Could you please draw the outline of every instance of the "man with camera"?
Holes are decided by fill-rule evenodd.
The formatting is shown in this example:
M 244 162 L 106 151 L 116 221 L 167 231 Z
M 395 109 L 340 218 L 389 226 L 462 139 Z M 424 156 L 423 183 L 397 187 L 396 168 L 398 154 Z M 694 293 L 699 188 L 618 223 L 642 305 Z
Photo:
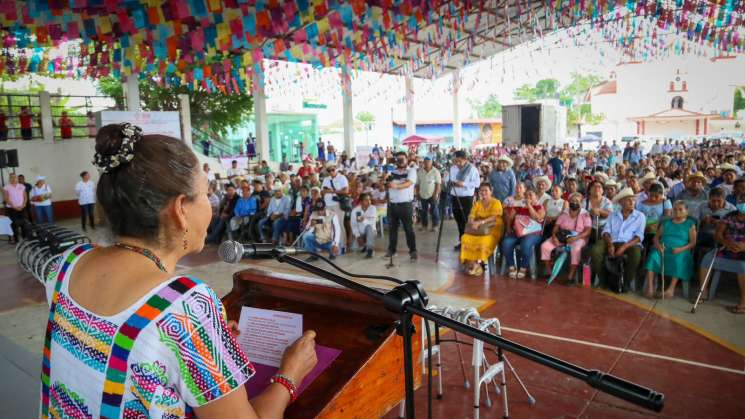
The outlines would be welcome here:
M 408 167 L 406 153 L 402 151 L 395 153 L 396 169 L 391 172 L 387 180 L 387 186 L 389 201 L 387 214 L 390 224 L 390 230 L 388 251 L 385 257 L 390 257 L 394 255 L 397 249 L 398 229 L 398 223 L 401 222 L 405 231 L 407 244 L 411 260 L 413 261 L 417 260 L 417 256 L 415 236 L 413 226 L 413 211 L 414 187 L 417 178 L 416 169 Z
M 452 207 L 453 215 L 456 221 L 459 233 L 458 237 L 459 243 L 455 246 L 455 250 L 461 250 L 460 238 L 465 232 L 466 223 L 471 211 L 475 189 L 480 185 L 480 178 L 478 169 L 468 162 L 466 154 L 463 150 L 459 150 L 454 153 L 454 165 L 451 166 L 449 176 L 451 187 L 450 193 L 452 201 Z
M 335 213 L 328 211 L 324 201 L 318 200 L 313 205 L 312 212 L 306 227 L 306 231 L 303 235 L 303 247 L 306 251 L 315 252 L 321 250 L 329 252 L 329 259 L 334 260 L 340 249 L 341 231 L 340 223 Z M 305 261 L 312 262 L 318 260 L 318 256 L 312 255 Z
M 375 235 L 376 233 L 375 226 L 377 218 L 377 209 L 372 204 L 370 194 L 366 193 L 362 193 L 359 197 L 360 204 L 352 210 L 351 227 L 353 234 L 361 248 L 361 252 L 366 254 L 365 259 L 372 258 L 375 241 Z
M 322 183 L 322 190 L 327 212 L 331 212 L 335 214 L 341 225 L 341 234 L 342 240 L 340 244 L 342 248 L 345 246 L 344 239 L 346 235 L 343 224 L 344 217 L 346 212 L 351 210 L 351 205 L 349 197 L 349 186 L 348 179 L 342 174 L 338 172 L 337 165 L 331 161 L 327 163 L 326 168 L 328 174 L 324 179 Z

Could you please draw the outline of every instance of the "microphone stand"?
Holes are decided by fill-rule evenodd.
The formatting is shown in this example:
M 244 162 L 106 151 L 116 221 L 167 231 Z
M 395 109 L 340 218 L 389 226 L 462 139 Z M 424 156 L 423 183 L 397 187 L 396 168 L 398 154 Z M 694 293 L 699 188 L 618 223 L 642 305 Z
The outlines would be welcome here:
M 660 412 L 664 405 L 664 395 L 653 390 L 597 370 L 588 370 L 493 334 L 478 329 L 433 312 L 427 309 L 428 298 L 421 284 L 415 280 L 406 281 L 386 292 L 369 287 L 289 255 L 278 249 L 271 252 L 277 261 L 291 265 L 347 288 L 361 293 L 381 302 L 387 310 L 399 315 L 398 332 L 403 337 L 405 385 L 405 404 L 406 418 L 415 419 L 413 362 L 412 351 L 412 339 L 414 328 L 412 317 L 416 315 L 435 323 L 489 344 L 583 381 L 594 388 L 650 410 Z

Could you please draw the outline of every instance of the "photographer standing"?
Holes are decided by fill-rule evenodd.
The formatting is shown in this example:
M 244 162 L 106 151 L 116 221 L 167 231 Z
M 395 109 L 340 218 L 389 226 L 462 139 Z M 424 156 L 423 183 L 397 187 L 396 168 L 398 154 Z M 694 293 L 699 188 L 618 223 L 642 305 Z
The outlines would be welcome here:
M 480 178 L 478 169 L 468 162 L 465 151 L 459 150 L 454 153 L 454 164 L 450 169 L 450 176 L 452 207 L 453 214 L 456 221 L 459 233 L 458 238 L 458 243 L 455 247 L 455 250 L 461 250 L 460 238 L 465 232 L 465 228 L 468 217 L 471 211 L 475 189 L 480 185 Z
M 391 257 L 397 251 L 398 227 L 399 220 L 403 225 L 410 256 L 412 261 L 417 260 L 416 244 L 413 226 L 413 211 L 414 187 L 417 178 L 416 169 L 408 167 L 406 153 L 402 151 L 395 154 L 396 168 L 389 176 L 387 185 L 389 200 L 387 215 L 390 223 L 390 230 L 388 251 L 385 257 Z

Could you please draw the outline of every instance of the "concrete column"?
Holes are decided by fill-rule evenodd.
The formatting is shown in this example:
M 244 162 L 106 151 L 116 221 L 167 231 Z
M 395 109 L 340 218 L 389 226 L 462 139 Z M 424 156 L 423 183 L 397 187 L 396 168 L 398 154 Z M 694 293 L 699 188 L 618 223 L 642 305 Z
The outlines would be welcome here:
M 406 94 L 405 98 L 406 104 L 406 136 L 414 135 L 416 133 L 415 114 L 414 104 L 415 96 L 414 85 L 413 80 L 413 76 L 407 75 L 405 78 L 405 90 Z
M 343 129 L 344 149 L 350 158 L 355 153 L 354 130 L 353 110 L 352 101 L 353 97 L 352 92 L 352 87 L 351 78 L 348 70 L 344 69 L 341 73 L 341 81 L 343 104 Z
M 39 101 L 41 121 L 41 131 L 43 140 L 47 142 L 52 142 L 54 139 L 54 127 L 52 114 L 50 93 L 46 91 L 41 91 L 39 94 Z
M 459 70 L 455 70 L 453 73 L 453 92 L 452 96 L 453 104 L 453 137 L 454 145 L 456 149 L 460 149 L 462 146 L 462 127 L 460 114 L 459 109 L 459 95 L 460 83 Z
M 256 150 L 258 158 L 270 161 L 269 148 L 268 119 L 266 107 L 266 99 L 264 85 L 263 74 L 257 74 L 255 71 L 253 79 L 253 89 L 254 113 L 256 134 Z
M 141 111 L 140 98 L 140 94 L 138 82 L 138 77 L 135 73 L 126 78 L 124 87 L 126 100 L 126 106 L 128 111 L 139 112 Z
M 190 113 L 190 109 L 189 94 L 178 94 L 179 104 L 179 110 L 181 125 L 182 140 L 190 147 L 192 146 L 192 134 Z

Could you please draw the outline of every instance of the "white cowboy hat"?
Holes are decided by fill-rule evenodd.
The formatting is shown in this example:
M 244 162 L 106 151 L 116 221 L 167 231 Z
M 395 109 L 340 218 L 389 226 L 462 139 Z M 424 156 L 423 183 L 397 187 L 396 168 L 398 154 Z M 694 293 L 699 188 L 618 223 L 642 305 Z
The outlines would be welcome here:
M 632 189 L 627 187 L 627 188 L 622 189 L 613 199 L 613 203 L 617 203 L 621 201 L 622 199 L 630 197 L 635 198 L 636 198 L 636 195 Z
M 540 176 L 533 178 L 533 185 L 537 186 L 539 182 L 544 182 L 549 186 L 551 186 L 551 180 L 547 177 L 549 176 L 542 175 L 544 176 Z
M 639 183 L 643 185 L 645 182 L 650 181 L 657 181 L 657 178 L 655 174 L 651 172 L 650 172 L 646 174 L 641 178 L 639 179 Z
M 500 156 L 497 161 L 505 161 L 508 165 L 509 169 L 510 168 L 512 167 L 514 163 L 512 159 L 509 157 L 505 155 L 501 156 Z
M 604 183 L 604 187 L 606 188 L 609 187 L 613 187 L 617 189 L 618 189 L 619 185 L 615 180 L 611 179 Z
M 597 172 L 594 174 L 594 178 L 604 184 L 607 183 L 609 178 L 607 174 L 603 172 Z
M 723 173 L 727 171 L 732 171 L 737 172 L 737 167 L 729 163 L 723 163 L 718 166 L 718 169 Z
M 337 166 L 337 164 L 333 161 L 329 161 L 331 162 L 327 162 L 325 166 L 327 169 L 330 168 L 336 168 Z

